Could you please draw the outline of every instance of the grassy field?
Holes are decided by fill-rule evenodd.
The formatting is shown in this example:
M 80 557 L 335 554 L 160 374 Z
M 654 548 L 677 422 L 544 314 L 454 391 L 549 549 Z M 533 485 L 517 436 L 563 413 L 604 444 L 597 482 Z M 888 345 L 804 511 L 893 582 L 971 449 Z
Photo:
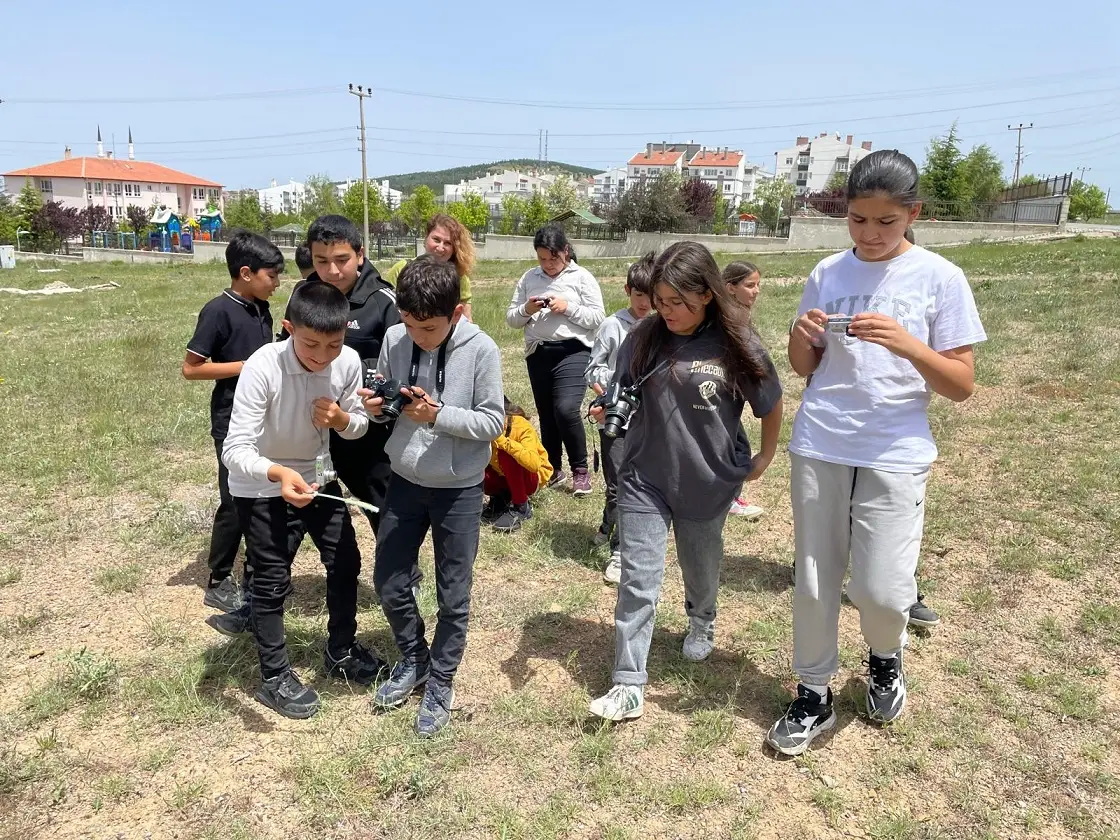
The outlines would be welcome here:
M 949 253 L 969 273 L 991 339 L 978 350 L 979 393 L 963 406 L 935 400 L 931 416 L 941 451 L 929 488 L 921 586 L 945 620 L 940 630 L 913 638 L 907 663 L 911 701 L 905 719 L 887 729 L 872 728 L 858 713 L 865 653 L 852 607 L 842 610 L 838 733 L 799 760 L 777 760 L 762 744 L 791 689 L 789 460 L 780 456 L 755 493 L 768 514 L 758 523 L 728 522 L 715 655 L 699 666 L 679 656 L 685 622 L 679 569 L 671 564 L 653 641 L 645 718 L 622 726 L 603 725 L 586 715 L 587 700 L 607 688 L 613 652 L 613 589 L 600 583 L 605 556 L 589 548 L 602 500 L 545 491 L 530 526 L 513 536 L 483 535 L 468 648 L 457 685 L 460 707 L 448 736 L 421 743 L 410 733 L 415 707 L 374 717 L 364 694 L 320 679 L 324 586 L 316 555 L 305 549 L 297 560 L 287 625 L 294 662 L 324 695 L 321 715 L 299 723 L 270 714 L 248 696 L 258 677 L 251 646 L 219 637 L 203 624 L 204 550 L 217 493 L 208 430 L 208 385 L 184 382 L 177 371 L 199 307 L 224 286 L 220 268 L 69 265 L 49 274 L 28 265 L 0 274 L 0 285 L 33 288 L 58 280 L 77 286 L 116 280 L 117 290 L 41 298 L 0 294 L 0 476 L 8 490 L 0 520 L 0 838 L 597 838 L 872 838 L 876 840 L 1120 838 L 1120 594 L 1115 562 L 1120 515 L 1120 241 L 1091 240 L 1032 245 L 970 246 Z M 766 257 L 758 318 L 787 388 L 787 418 L 791 419 L 802 389 L 784 361 L 784 333 L 814 255 Z M 474 313 L 500 344 L 510 396 L 531 405 L 518 334 L 504 326 L 504 308 L 519 266 L 490 263 L 478 271 Z M 386 624 L 363 583 L 358 633 L 383 653 L 392 651 Z M 591 263 L 611 308 L 621 301 L 621 263 Z M 432 575 L 426 574 L 421 606 L 434 615 Z M 369 528 L 357 523 L 364 556 L 371 557 Z

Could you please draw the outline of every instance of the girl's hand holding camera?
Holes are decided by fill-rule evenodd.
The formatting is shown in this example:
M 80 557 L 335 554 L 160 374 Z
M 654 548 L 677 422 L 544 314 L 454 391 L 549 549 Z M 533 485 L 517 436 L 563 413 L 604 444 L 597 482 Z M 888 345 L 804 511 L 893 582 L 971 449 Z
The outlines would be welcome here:
M 550 299 L 546 296 L 535 296 L 528 298 L 525 304 L 525 310 L 527 315 L 532 316 L 548 306 Z
M 866 312 L 854 316 L 848 328 L 848 334 L 867 342 L 882 346 L 901 358 L 912 358 L 917 348 L 925 348 L 923 344 L 894 319 L 882 313 Z
M 605 411 L 605 407 L 600 405 L 590 407 L 588 414 L 591 419 L 597 423 L 602 423 Z M 599 383 L 594 383 L 591 387 L 595 394 L 600 397 L 604 395 L 605 391 Z
M 799 317 L 794 325 L 793 334 L 804 344 L 811 347 L 819 347 L 821 338 L 825 332 L 828 316 L 822 310 L 813 308 Z

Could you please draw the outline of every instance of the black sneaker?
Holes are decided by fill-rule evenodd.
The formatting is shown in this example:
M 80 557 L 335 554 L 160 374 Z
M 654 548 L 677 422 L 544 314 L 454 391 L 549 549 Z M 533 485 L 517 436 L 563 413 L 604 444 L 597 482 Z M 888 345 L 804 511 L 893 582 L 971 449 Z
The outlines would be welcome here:
M 210 581 L 204 594 L 204 605 L 221 611 L 225 613 L 233 613 L 240 609 L 243 605 L 242 589 L 232 575 L 224 578 L 219 582 Z
M 264 680 L 254 696 L 259 702 L 286 717 L 296 719 L 305 719 L 314 716 L 320 708 L 319 696 L 312 688 L 304 686 L 293 671 L 289 670 L 280 675 Z
M 481 518 L 483 523 L 491 523 L 502 515 L 508 509 L 510 502 L 509 494 L 501 493 L 490 497 L 483 509 Z
M 919 593 L 918 599 L 910 609 L 908 619 L 908 624 L 915 627 L 924 628 L 930 628 L 938 626 L 940 622 L 940 617 L 934 610 L 925 604 L 923 595 Z
M 568 479 L 567 473 L 561 469 L 556 469 L 546 485 L 550 488 L 557 488 L 564 484 Z
M 889 658 L 880 658 L 870 654 L 867 664 L 869 668 L 869 677 L 867 697 L 867 711 L 870 719 L 877 722 L 886 723 L 896 720 L 904 710 L 907 695 L 903 670 L 903 662 L 901 651 L 897 656 Z
M 416 733 L 422 737 L 431 737 L 437 734 L 450 723 L 451 711 L 454 701 L 454 691 L 453 687 L 431 679 L 427 685 L 414 725 Z
M 241 636 L 251 632 L 251 609 L 249 604 L 245 604 L 235 612 L 221 613 L 209 616 L 205 619 L 205 623 L 223 635 L 231 637 Z
M 422 666 L 410 661 L 400 661 L 394 666 L 388 679 L 380 685 L 376 691 L 372 702 L 375 707 L 381 709 L 391 709 L 399 706 L 406 702 L 413 692 L 427 682 L 430 674 L 430 664 L 425 662 Z
M 837 719 L 833 707 L 833 697 L 831 689 L 827 689 L 827 696 L 822 700 L 821 696 L 802 685 L 798 685 L 798 696 L 790 705 L 785 715 L 772 726 L 766 738 L 768 744 L 783 755 L 796 756 L 805 752 L 815 738 L 834 727 Z
M 346 651 L 337 657 L 328 650 L 324 652 L 324 669 L 327 676 L 365 686 L 371 685 L 382 673 L 388 670 L 388 664 L 355 640 Z
M 531 503 L 527 502 L 521 505 L 511 505 L 503 514 L 493 521 L 492 525 L 495 530 L 503 532 L 511 532 L 519 530 L 523 522 L 528 521 L 532 516 Z

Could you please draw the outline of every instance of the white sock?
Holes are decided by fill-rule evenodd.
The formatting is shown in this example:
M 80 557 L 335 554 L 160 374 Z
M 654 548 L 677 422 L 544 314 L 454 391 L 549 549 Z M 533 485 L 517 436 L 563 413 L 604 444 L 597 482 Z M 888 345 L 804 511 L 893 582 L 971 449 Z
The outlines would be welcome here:
M 807 689 L 817 694 L 823 701 L 827 702 L 828 688 L 828 684 L 820 685 L 815 685 L 802 682 L 801 685 Z
M 871 655 L 881 659 L 892 659 L 900 655 L 901 649 L 896 649 L 892 651 L 877 651 L 873 649 L 871 651 Z

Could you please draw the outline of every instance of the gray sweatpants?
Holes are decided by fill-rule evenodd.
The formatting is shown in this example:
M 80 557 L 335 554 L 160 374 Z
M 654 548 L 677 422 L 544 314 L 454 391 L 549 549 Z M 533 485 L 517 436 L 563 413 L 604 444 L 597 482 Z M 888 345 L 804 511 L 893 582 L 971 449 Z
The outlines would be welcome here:
M 888 472 L 827 462 L 791 453 L 791 495 L 794 521 L 796 578 L 794 597 L 794 670 L 803 683 L 826 686 L 838 669 L 838 625 L 843 579 L 851 559 L 851 576 L 847 589 L 848 597 L 859 610 L 862 636 L 877 656 L 893 656 L 906 644 L 908 612 L 917 595 L 915 577 L 923 530 L 927 468 L 910 473 Z
M 663 581 L 669 528 L 672 523 L 677 553 L 685 590 L 685 608 L 688 616 L 710 621 L 715 619 L 720 567 L 723 555 L 723 531 L 726 515 L 726 511 L 717 518 L 705 521 L 676 518 L 667 510 L 661 513 L 636 513 L 619 509 L 618 516 L 622 568 L 616 607 L 616 658 L 613 679 L 614 684 L 643 685 L 648 681 L 646 666 L 654 625 L 655 612 Z

